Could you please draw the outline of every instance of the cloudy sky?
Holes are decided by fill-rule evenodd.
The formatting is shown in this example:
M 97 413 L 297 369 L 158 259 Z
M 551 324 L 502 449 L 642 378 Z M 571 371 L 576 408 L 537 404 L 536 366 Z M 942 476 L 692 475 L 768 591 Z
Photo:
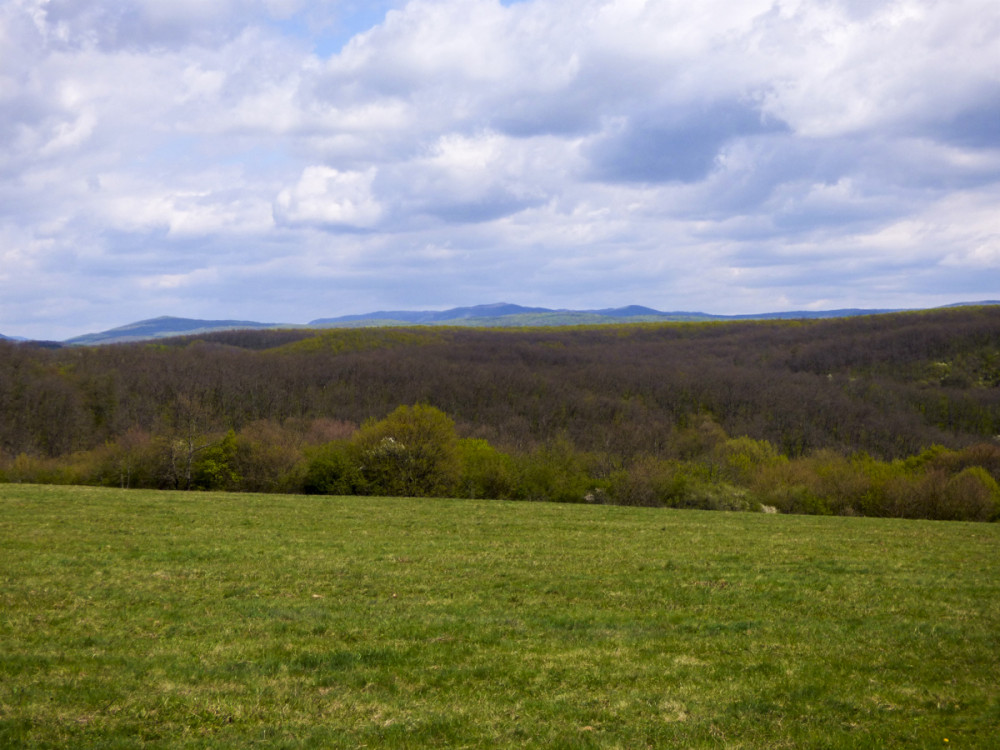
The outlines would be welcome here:
M 302 323 L 315 318 L 383 309 L 434 309 L 501 301 L 577 310 L 633 304 L 725 314 L 848 307 L 920 307 L 1000 297 L 1000 5 L 991 0 L 120 0 L 4 0 L 0 5 L 0 334 L 59 339 L 161 315 Z

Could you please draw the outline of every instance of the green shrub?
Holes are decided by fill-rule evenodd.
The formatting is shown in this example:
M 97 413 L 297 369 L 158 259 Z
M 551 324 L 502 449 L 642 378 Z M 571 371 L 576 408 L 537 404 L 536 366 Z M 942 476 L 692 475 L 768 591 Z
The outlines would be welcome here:
M 223 438 L 209 445 L 200 452 L 194 462 L 192 470 L 192 487 L 196 489 L 209 490 L 236 490 L 241 480 L 236 468 L 237 442 L 236 433 L 230 429 Z
M 991 521 L 1000 519 L 1000 487 L 995 479 L 982 466 L 969 466 L 949 479 L 945 485 L 939 517 L 946 520 Z
M 443 497 L 454 494 L 458 486 L 462 470 L 454 421 L 440 410 L 428 405 L 399 406 L 383 420 L 366 423 L 352 439 L 352 445 L 356 448 L 366 492 L 370 494 L 397 496 Z
M 295 492 L 302 488 L 304 480 L 302 437 L 294 431 L 267 421 L 251 423 L 237 436 L 232 465 L 239 478 L 238 490 L 250 492 Z
M 53 458 L 45 458 L 21 453 L 8 462 L 4 471 L 5 481 L 11 483 L 66 485 L 78 483 L 71 466 L 65 460 Z
M 689 475 L 679 474 L 675 478 L 670 490 L 663 503 L 667 507 L 683 509 L 742 511 L 759 510 L 760 504 L 746 489 L 718 480 L 699 480 Z
M 943 451 L 933 457 L 930 463 L 932 467 L 941 469 L 950 474 L 957 474 L 968 467 L 982 467 L 995 481 L 1000 481 L 1000 446 L 987 443 L 980 443 L 963 448 L 959 451 Z
M 982 521 L 1000 520 L 1000 487 L 986 470 L 978 466 L 969 466 L 950 476 L 946 470 L 935 467 L 919 472 L 905 474 L 893 477 L 884 485 L 882 504 L 884 511 L 882 515 L 916 519 Z
M 776 447 L 766 440 L 757 440 L 747 437 L 730 438 L 717 444 L 713 451 L 713 463 L 717 465 L 722 475 L 731 481 L 748 486 L 752 484 L 760 470 L 788 462 L 787 457 L 781 455 Z
M 133 428 L 118 438 L 90 451 L 72 456 L 69 462 L 76 467 L 76 472 L 79 476 L 80 483 L 101 486 L 124 488 L 153 488 L 158 486 L 156 479 L 159 468 L 160 460 L 151 436 L 144 431 Z
M 828 504 L 820 497 L 815 494 L 808 486 L 800 484 L 785 484 L 771 487 L 766 491 L 754 495 L 760 503 L 775 508 L 781 513 L 816 515 L 832 515 Z
M 922 470 L 938 462 L 954 452 L 940 445 L 933 445 L 926 448 L 919 453 L 915 455 L 904 458 L 901 462 L 905 469 L 911 472 Z
M 615 504 L 655 507 L 668 507 L 692 509 L 744 511 L 759 509 L 759 505 L 748 490 L 719 479 L 713 466 L 703 462 L 658 459 L 649 455 L 639 457 L 625 468 L 612 474 L 608 489 L 608 496 Z
M 516 495 L 517 489 L 514 460 L 494 448 L 484 439 L 460 439 L 458 443 L 458 450 L 461 467 L 461 476 L 458 486 L 458 495 L 467 498 L 511 499 Z
M 350 442 L 341 440 L 331 442 L 321 446 L 306 449 L 306 461 L 302 481 L 302 489 L 307 494 L 346 495 L 366 494 L 366 486 L 361 472 L 358 451 Z
M 814 464 L 807 459 L 801 458 L 764 467 L 758 473 L 751 487 L 753 496 L 762 504 L 777 508 L 782 513 L 791 513 L 825 515 L 832 514 L 829 505 L 817 492 L 818 478 L 814 471 Z
M 668 485 L 673 473 L 670 462 L 648 455 L 640 455 L 626 467 L 611 474 L 608 491 L 611 501 L 618 505 L 649 507 L 660 507 L 663 503 L 662 488 Z
M 592 495 L 594 489 L 600 489 L 588 470 L 587 456 L 576 451 L 567 438 L 560 437 L 525 456 L 517 457 L 514 461 L 517 483 L 515 499 L 575 503 L 586 502 L 588 495 Z

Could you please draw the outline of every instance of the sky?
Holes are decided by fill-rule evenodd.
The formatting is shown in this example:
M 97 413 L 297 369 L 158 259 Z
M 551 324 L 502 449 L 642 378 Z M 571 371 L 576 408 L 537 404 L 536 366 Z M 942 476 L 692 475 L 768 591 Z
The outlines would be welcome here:
M 0 334 L 58 340 L 163 315 L 286 323 L 386 309 L 437 309 L 498 302 L 588 310 L 626 305 L 725 314 L 848 308 L 919 308 L 1000 297 L 1000 4 L 992 0 L 335 0 L 4 0 L 0 5 Z

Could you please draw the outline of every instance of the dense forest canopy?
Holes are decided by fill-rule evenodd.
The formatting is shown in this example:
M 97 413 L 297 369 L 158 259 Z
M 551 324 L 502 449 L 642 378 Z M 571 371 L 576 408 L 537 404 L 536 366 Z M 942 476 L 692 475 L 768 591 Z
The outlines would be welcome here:
M 661 324 L 503 330 L 425 327 L 223 332 L 156 342 L 55 349 L 0 341 L 0 480 L 253 491 L 441 495 L 737 509 L 772 507 L 785 511 L 990 520 L 1000 517 L 1000 306 L 823 320 Z
M 235 331 L 149 343 L 49 350 L 0 341 L 0 450 L 9 455 L 56 456 L 101 445 L 136 429 L 155 432 L 185 411 L 195 410 L 204 429 L 238 429 L 260 420 L 329 418 L 357 424 L 386 415 L 400 404 L 427 403 L 451 415 L 463 436 L 481 437 L 507 449 L 527 448 L 563 435 L 581 449 L 628 454 L 660 451 L 673 429 L 707 413 L 729 434 L 768 440 L 793 457 L 818 448 L 867 452 L 885 459 L 912 454 L 932 444 L 959 447 L 1000 434 L 1000 306 L 813 321 L 637 325 L 508 331 L 430 328 L 311 331 Z

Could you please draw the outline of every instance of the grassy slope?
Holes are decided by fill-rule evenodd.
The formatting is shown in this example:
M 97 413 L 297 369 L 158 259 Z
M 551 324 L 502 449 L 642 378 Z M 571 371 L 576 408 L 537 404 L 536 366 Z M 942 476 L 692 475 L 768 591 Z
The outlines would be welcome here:
M 1000 525 L 795 517 L 496 502 L 176 494 L 0 484 L 0 747 L 458 747 L 899 747 L 995 747 L 1000 717 Z

